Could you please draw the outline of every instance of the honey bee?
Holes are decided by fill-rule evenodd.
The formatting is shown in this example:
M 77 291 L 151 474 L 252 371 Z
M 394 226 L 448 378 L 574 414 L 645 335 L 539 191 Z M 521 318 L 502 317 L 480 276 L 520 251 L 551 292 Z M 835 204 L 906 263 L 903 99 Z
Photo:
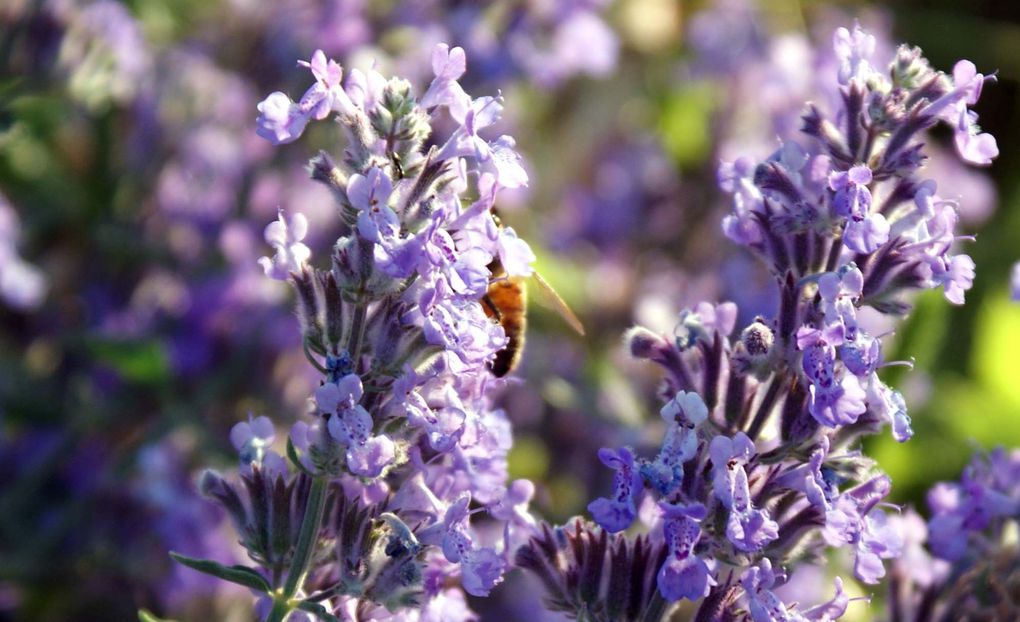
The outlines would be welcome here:
M 527 283 L 529 279 L 539 286 L 540 290 L 551 306 L 577 334 L 584 335 L 583 325 L 567 304 L 544 278 L 536 271 L 529 277 L 517 276 L 509 277 L 497 257 L 489 266 L 492 276 L 486 293 L 480 301 L 487 316 L 496 320 L 503 328 L 508 341 L 506 346 L 498 352 L 489 367 L 494 376 L 503 377 L 515 369 L 519 362 L 523 352 L 527 322 Z

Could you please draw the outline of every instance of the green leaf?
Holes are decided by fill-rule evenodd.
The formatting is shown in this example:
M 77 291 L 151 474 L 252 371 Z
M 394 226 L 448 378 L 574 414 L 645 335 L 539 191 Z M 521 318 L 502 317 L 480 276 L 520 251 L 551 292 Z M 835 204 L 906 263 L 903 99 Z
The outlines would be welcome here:
M 299 470 L 309 475 L 312 475 L 300 460 L 296 450 L 289 436 L 288 436 L 286 449 L 288 457 L 295 467 Z
M 171 551 L 170 556 L 176 561 L 192 569 L 266 593 L 270 592 L 272 588 L 266 580 L 253 569 L 242 565 L 226 566 L 210 560 L 205 560 L 188 557 Z
M 138 611 L 138 617 L 140 622 L 175 622 L 168 619 L 159 618 L 150 612 L 143 609 Z
M 315 615 L 321 620 L 328 622 L 339 622 L 339 618 L 329 613 L 324 606 L 316 602 L 305 600 L 298 603 L 298 609 Z

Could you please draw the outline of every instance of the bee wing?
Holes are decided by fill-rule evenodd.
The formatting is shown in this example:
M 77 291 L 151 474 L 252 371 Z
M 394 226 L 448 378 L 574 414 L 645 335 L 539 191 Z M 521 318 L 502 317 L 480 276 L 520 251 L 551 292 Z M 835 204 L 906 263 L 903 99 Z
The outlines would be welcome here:
M 549 283 L 536 271 L 533 271 L 532 276 L 533 281 L 539 286 L 540 296 L 538 297 L 546 306 L 550 307 L 554 310 L 567 322 L 570 327 L 580 335 L 585 335 L 585 330 L 580 320 L 568 305 Z

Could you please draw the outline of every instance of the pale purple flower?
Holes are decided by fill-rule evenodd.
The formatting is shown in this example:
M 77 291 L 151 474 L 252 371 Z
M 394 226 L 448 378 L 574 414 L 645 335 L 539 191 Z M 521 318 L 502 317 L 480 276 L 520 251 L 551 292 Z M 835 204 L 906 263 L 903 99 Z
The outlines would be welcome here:
M 299 106 L 284 93 L 278 91 L 272 93 L 256 106 L 259 113 L 257 120 L 257 134 L 275 144 L 286 144 L 294 141 L 301 136 L 309 120 L 308 116 L 301 113 Z
M 242 463 L 260 462 L 268 447 L 270 448 L 275 438 L 275 429 L 269 417 L 261 416 L 255 418 L 249 413 L 248 421 L 235 424 L 231 430 L 230 435 L 231 444 L 239 451 Z
M 836 30 L 833 40 L 834 51 L 839 63 L 838 80 L 841 85 L 847 85 L 853 79 L 865 81 L 873 71 L 869 62 L 875 51 L 876 43 L 875 37 L 864 31 L 859 24 L 855 24 L 852 31 L 842 27 Z
M 260 114 L 257 120 L 257 131 L 258 135 L 276 144 L 290 143 L 300 137 L 309 121 L 325 119 L 331 112 L 349 112 L 355 106 L 341 84 L 342 74 L 341 67 L 333 60 L 328 60 L 322 50 L 316 50 L 310 61 L 299 61 L 299 65 L 309 68 L 316 80 L 306 91 L 300 100 L 295 103 L 283 92 L 274 92 L 257 105 Z
M 994 76 L 985 76 L 977 72 L 975 64 L 967 60 L 960 60 L 953 68 L 953 89 L 940 100 L 932 104 L 931 109 L 939 112 L 941 117 L 954 129 L 954 141 L 958 152 L 965 161 L 980 165 L 988 165 L 999 153 L 995 138 L 989 134 L 982 133 L 977 125 L 977 114 L 967 108 L 977 103 L 985 81 L 994 80 Z
M 307 233 L 307 219 L 300 213 L 296 212 L 287 217 L 282 207 L 279 211 L 277 220 L 267 226 L 264 233 L 265 241 L 275 248 L 276 254 L 273 258 L 263 257 L 259 259 L 259 264 L 270 278 L 281 280 L 287 280 L 291 273 L 301 272 L 311 255 L 310 249 L 302 241 Z
M 513 480 L 506 489 L 505 493 L 500 499 L 490 506 L 490 515 L 497 519 L 517 525 L 531 527 L 535 525 L 536 519 L 529 511 L 528 507 L 535 493 L 535 485 L 527 479 Z
M 353 373 L 339 379 L 337 383 L 328 382 L 320 386 L 315 392 L 315 400 L 320 412 L 329 416 L 327 427 L 331 436 L 346 448 L 347 465 L 351 472 L 362 477 L 373 478 L 378 477 L 382 472 L 395 458 L 396 448 L 392 440 L 386 435 L 373 435 L 373 421 L 369 412 L 359 403 L 363 394 L 361 379 Z
M 446 43 L 440 43 L 435 46 L 432 53 L 432 67 L 435 77 L 429 88 L 420 100 L 421 106 L 427 109 L 439 106 L 446 106 L 455 118 L 463 118 L 471 104 L 471 99 L 457 81 L 462 77 L 466 70 L 466 56 L 463 48 L 459 47 L 450 48 Z
M 487 596 L 492 588 L 502 581 L 503 575 L 507 567 L 506 561 L 494 549 L 487 547 L 475 547 L 468 525 L 470 514 L 468 507 L 471 501 L 471 494 L 463 493 L 448 508 L 442 520 L 427 527 L 418 534 L 420 540 L 427 544 L 439 544 L 446 559 L 450 562 L 460 564 L 463 586 L 468 593 L 477 596 Z
M 537 259 L 527 242 L 519 238 L 512 227 L 502 227 L 499 232 L 497 241 L 498 249 L 498 257 L 503 268 L 509 277 L 520 276 L 528 276 L 533 272 L 531 264 Z
M 726 530 L 727 537 L 737 549 L 750 552 L 758 550 L 778 537 L 778 525 L 765 509 L 753 508 L 745 466 L 756 454 L 753 442 L 742 432 L 738 432 L 731 438 L 719 435 L 712 440 L 709 450 L 713 467 L 713 493 L 729 511 Z
M 42 271 L 35 266 L 27 262 L 20 256 L 17 248 L 20 232 L 20 223 L 14 208 L 9 204 L 4 196 L 0 194 L 0 298 L 13 308 L 25 311 L 32 310 L 41 304 L 47 290 L 47 280 Z
M 964 254 L 952 256 L 943 254 L 929 257 L 927 267 L 932 282 L 943 287 L 945 299 L 956 305 L 962 305 L 965 300 L 965 292 L 971 288 L 975 275 L 975 263 L 969 256 Z
M 749 614 L 752 622 L 800 622 L 806 619 L 798 613 L 789 610 L 785 604 L 772 590 L 776 583 L 776 575 L 773 571 L 771 561 L 766 557 L 755 566 L 751 566 L 741 575 L 740 582 L 747 597 Z

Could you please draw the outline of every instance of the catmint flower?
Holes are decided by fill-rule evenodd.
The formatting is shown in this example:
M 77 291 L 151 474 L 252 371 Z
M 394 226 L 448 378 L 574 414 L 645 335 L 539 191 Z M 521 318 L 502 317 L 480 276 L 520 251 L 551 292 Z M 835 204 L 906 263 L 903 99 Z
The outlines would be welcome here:
M 391 439 L 384 435 L 372 436 L 373 420 L 368 411 L 358 403 L 363 395 L 361 379 L 353 373 L 342 378 L 336 383 L 328 382 L 319 387 L 314 394 L 319 411 L 328 416 L 327 427 L 331 436 L 346 448 L 347 462 L 351 472 L 362 477 L 371 478 L 378 477 L 384 469 L 395 458 L 395 447 Z
M 873 72 L 869 60 L 875 54 L 876 41 L 874 36 L 865 31 L 856 23 L 851 31 L 843 27 L 838 28 L 834 34 L 833 45 L 839 63 L 838 80 L 840 85 L 848 85 L 852 79 L 866 81 Z
M 688 506 L 659 503 L 663 516 L 663 535 L 667 548 L 667 556 L 657 575 L 657 582 L 660 593 L 668 601 L 675 601 L 683 599 L 697 600 L 706 596 L 710 588 L 717 584 L 706 561 L 693 552 L 702 534 L 699 522 L 706 517 L 706 508 L 699 504 Z
M 447 560 L 461 565 L 462 581 L 465 591 L 475 596 L 487 596 L 492 588 L 501 582 L 506 568 L 506 561 L 492 548 L 475 548 L 471 534 L 468 530 L 467 522 L 470 515 L 468 507 L 472 497 L 468 494 L 463 494 L 454 501 L 447 510 L 442 521 L 434 524 L 418 534 L 423 543 L 434 543 L 438 541 Z
M 462 77 L 466 70 L 466 56 L 464 50 L 459 47 L 450 48 L 447 44 L 439 44 L 433 49 L 431 62 L 435 78 L 427 91 L 422 97 L 420 104 L 425 108 L 431 108 L 442 105 L 447 107 L 456 118 L 463 118 L 466 113 L 471 100 L 457 81 Z
M 327 60 L 323 50 L 316 50 L 310 61 L 299 61 L 299 64 L 309 68 L 316 80 L 296 104 L 283 92 L 274 92 L 257 105 L 260 114 L 257 120 L 257 134 L 275 144 L 291 143 L 301 136 L 308 122 L 312 120 L 322 120 L 332 112 L 350 110 L 353 104 L 341 85 L 342 71 L 339 65 L 333 60 Z
M 835 193 L 833 205 L 836 214 L 847 219 L 843 239 L 848 248 L 857 252 L 866 254 L 874 251 L 888 240 L 889 232 L 889 225 L 884 216 L 878 213 L 871 213 L 872 196 L 868 186 L 872 181 L 872 172 L 867 166 L 859 165 L 853 167 L 846 172 L 834 172 L 829 177 L 829 186 Z
M 259 264 L 270 278 L 281 280 L 287 280 L 291 274 L 300 272 L 310 257 L 311 253 L 309 249 L 302 241 L 307 233 L 308 224 L 306 218 L 300 213 L 295 213 L 288 217 L 281 208 L 278 214 L 278 219 L 267 226 L 264 233 L 265 241 L 275 248 L 276 254 L 273 258 L 263 257 L 259 259 Z
M 230 435 L 231 442 L 238 451 L 243 465 L 248 465 L 252 463 L 262 463 L 267 454 L 271 454 L 270 448 L 275 438 L 275 429 L 269 417 L 262 416 L 255 418 L 249 413 L 248 421 L 235 424 L 231 430 Z
M 975 534 L 986 530 L 996 518 L 1015 516 L 1020 512 L 1020 500 L 1016 488 L 1016 476 L 1020 471 L 1020 454 L 1015 452 L 1008 454 L 1000 449 L 995 451 L 988 458 L 978 455 L 965 470 L 960 483 L 939 483 L 928 492 L 927 501 L 933 515 L 928 524 L 930 546 L 934 555 L 953 562 L 962 559 L 969 549 L 969 541 Z
M 817 620 L 827 622 L 839 619 L 844 615 L 850 600 L 843 590 L 843 584 L 839 576 L 835 578 L 835 595 L 830 601 L 800 612 L 788 607 L 771 589 L 777 586 L 777 576 L 769 559 L 765 557 L 758 565 L 748 568 L 741 577 L 740 582 L 747 596 L 749 612 L 752 622 L 805 622 Z
M 753 442 L 741 431 L 732 437 L 718 436 L 712 440 L 709 450 L 713 466 L 713 488 L 715 496 L 729 512 L 726 529 L 726 534 L 731 543 L 739 550 L 751 552 L 759 550 L 764 546 L 778 537 L 778 524 L 772 520 L 766 510 L 753 508 L 745 466 L 755 456 L 756 452 Z
M 875 506 L 888 492 L 890 483 L 887 477 L 881 476 L 840 495 L 826 514 L 826 524 L 822 534 L 831 545 L 849 544 L 855 551 L 854 574 L 861 581 L 871 584 L 877 583 L 886 573 L 881 559 L 896 558 L 903 543 L 900 534 L 888 524 L 885 513 Z
M 597 523 L 609 533 L 615 533 L 623 530 L 630 526 L 637 514 L 636 501 L 642 489 L 642 480 L 635 463 L 634 456 L 627 447 L 616 450 L 602 448 L 598 451 L 598 457 L 604 465 L 616 471 L 614 478 L 614 492 L 612 497 L 597 499 L 588 505 L 588 509 Z
M 942 100 L 934 102 L 930 108 L 938 110 L 940 104 L 945 106 L 939 115 L 954 129 L 954 141 L 958 152 L 965 161 L 980 165 L 988 165 L 999 153 L 995 138 L 988 134 L 981 132 L 977 125 L 977 114 L 967 108 L 977 103 L 985 81 L 994 80 L 994 76 L 985 76 L 977 72 L 976 66 L 971 61 L 961 60 L 953 67 L 953 90 L 943 96 Z
M 971 288 L 975 275 L 975 262 L 967 255 L 962 255 L 949 256 L 945 254 L 941 254 L 928 257 L 923 271 L 935 286 L 942 285 L 946 299 L 953 304 L 962 305 L 965 300 L 965 292 Z
M 639 470 L 640 474 L 661 496 L 666 497 L 679 488 L 683 480 L 683 464 L 695 457 L 698 444 L 697 428 L 708 418 L 708 410 L 699 394 L 680 391 L 660 410 L 660 414 L 667 424 L 667 431 L 659 453 L 654 461 L 642 463 Z
M 748 158 L 739 158 L 732 162 L 722 162 L 719 167 L 718 174 L 719 185 L 722 190 L 733 195 L 734 212 L 723 219 L 723 230 L 726 236 L 738 244 L 748 246 L 759 244 L 762 239 L 761 228 L 754 215 L 763 212 L 763 198 L 761 190 L 754 184 L 754 162 Z
M 531 266 L 537 258 L 526 241 L 522 240 L 511 227 L 503 227 L 499 232 L 497 241 L 498 249 L 498 255 L 500 262 L 508 276 L 530 276 L 533 271 Z

